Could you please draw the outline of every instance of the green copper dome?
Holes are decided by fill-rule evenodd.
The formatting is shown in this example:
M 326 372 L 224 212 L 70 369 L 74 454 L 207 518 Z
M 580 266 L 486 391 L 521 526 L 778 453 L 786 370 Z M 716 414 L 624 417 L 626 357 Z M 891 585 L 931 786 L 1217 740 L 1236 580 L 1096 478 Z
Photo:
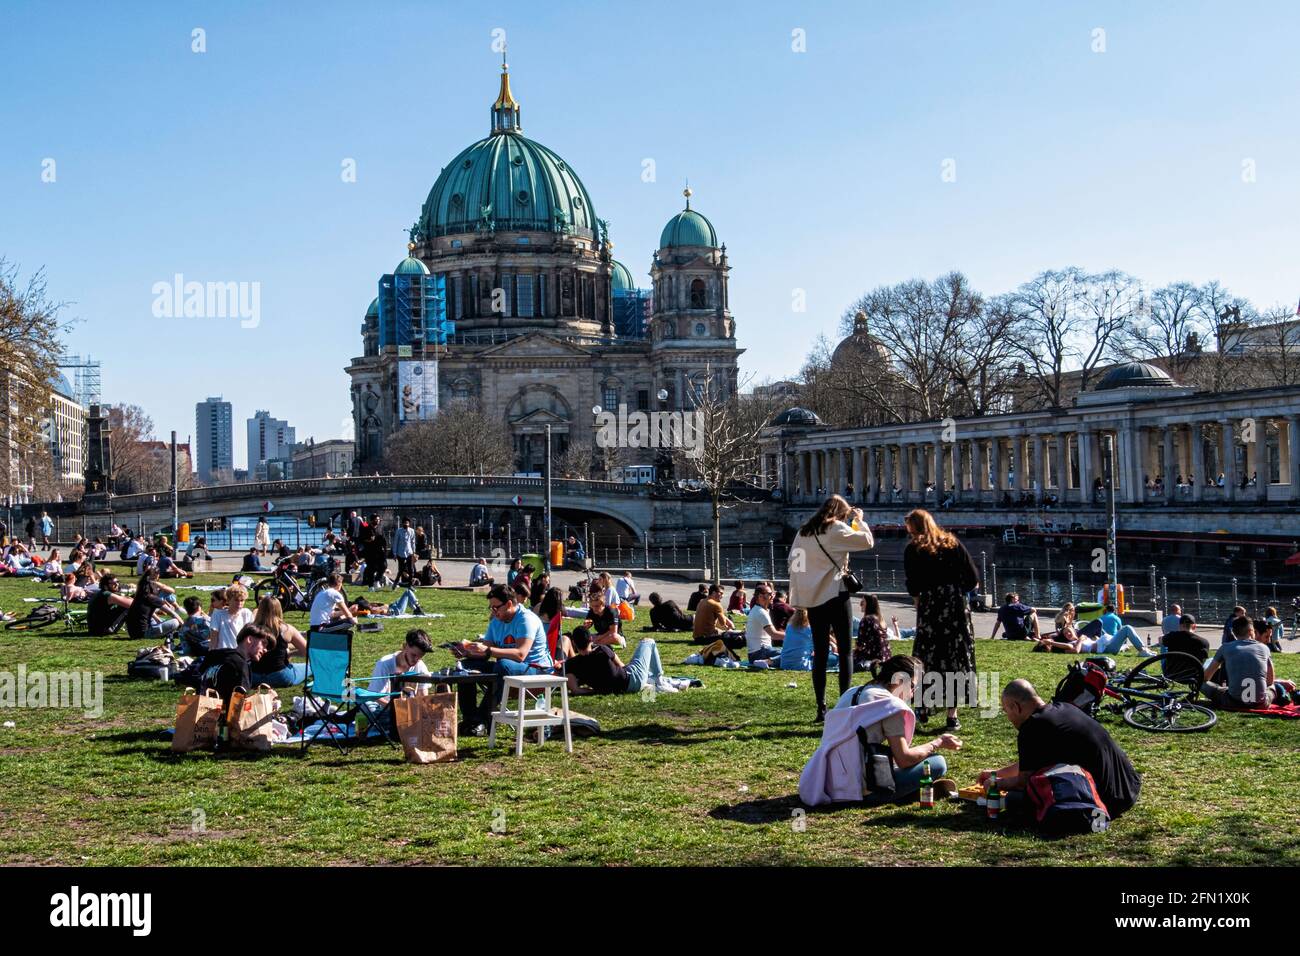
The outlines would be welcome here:
M 394 275 L 429 274 L 429 270 L 425 264 L 419 260 L 409 256 L 400 262 L 394 270 Z
M 707 218 L 689 207 L 691 192 L 688 186 L 684 191 L 686 198 L 686 208 L 671 219 L 663 229 L 659 245 L 661 249 L 677 246 L 697 246 L 718 248 L 717 232 Z
M 615 260 L 611 264 L 611 288 L 613 292 L 623 292 L 635 290 L 635 284 L 630 272 L 624 264 Z
M 379 314 L 379 301 L 377 296 L 372 301 L 365 314 L 367 318 L 374 316 L 377 317 Z
M 595 239 L 598 224 L 590 195 L 573 170 L 556 153 L 516 132 L 498 132 L 469 146 L 444 168 L 428 195 L 419 220 L 419 236 L 426 240 L 445 235 L 486 231 L 527 231 L 574 234 Z

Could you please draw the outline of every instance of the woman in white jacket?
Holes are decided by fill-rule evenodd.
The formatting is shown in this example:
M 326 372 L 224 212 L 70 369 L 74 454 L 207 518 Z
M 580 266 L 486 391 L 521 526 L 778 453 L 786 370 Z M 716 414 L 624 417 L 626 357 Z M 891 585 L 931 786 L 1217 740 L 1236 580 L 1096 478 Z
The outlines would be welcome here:
M 826 711 L 825 700 L 826 671 L 830 648 L 830 634 L 835 633 L 839 660 L 839 682 L 841 695 L 849 689 L 852 676 L 853 641 L 849 603 L 850 593 L 844 589 L 842 580 L 847 571 L 849 556 L 854 552 L 870 549 L 875 543 L 860 510 L 853 508 L 840 495 L 831 495 L 811 518 L 799 529 L 789 552 L 790 604 L 808 611 L 813 641 L 812 681 L 816 700 L 816 722 L 822 722 Z

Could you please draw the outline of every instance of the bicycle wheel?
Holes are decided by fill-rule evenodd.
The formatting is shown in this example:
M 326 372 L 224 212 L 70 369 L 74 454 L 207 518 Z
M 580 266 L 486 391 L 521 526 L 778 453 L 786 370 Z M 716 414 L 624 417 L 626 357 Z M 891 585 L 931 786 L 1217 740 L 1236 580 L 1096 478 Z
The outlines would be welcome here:
M 1172 652 L 1147 658 L 1125 675 L 1119 686 L 1120 690 L 1167 694 L 1191 704 L 1199 697 L 1203 668 L 1201 662 L 1191 655 L 1183 652 Z
M 1168 698 L 1160 702 L 1142 701 L 1124 709 L 1123 716 L 1124 721 L 1135 728 L 1153 732 L 1195 732 L 1208 730 L 1217 723 L 1217 712 L 1201 705 L 1173 698 Z

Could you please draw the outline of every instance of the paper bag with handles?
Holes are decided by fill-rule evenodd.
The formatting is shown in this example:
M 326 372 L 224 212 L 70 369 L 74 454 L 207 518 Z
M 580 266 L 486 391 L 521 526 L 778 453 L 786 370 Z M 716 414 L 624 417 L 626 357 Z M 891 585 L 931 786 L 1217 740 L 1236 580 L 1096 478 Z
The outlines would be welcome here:
M 175 752 L 186 752 L 198 749 L 211 749 L 215 747 L 218 735 L 223 703 L 216 691 L 209 689 L 200 695 L 192 688 L 188 688 L 182 695 L 176 707 L 176 725 L 171 749 Z
M 274 691 L 266 684 L 261 684 L 254 692 L 246 693 L 239 691 L 232 695 L 232 709 L 228 723 L 229 740 L 233 748 L 266 752 L 271 748 L 273 740 L 272 724 L 278 698 Z
M 446 685 L 438 685 L 433 694 L 396 697 L 393 701 L 397 730 L 408 761 L 420 764 L 455 760 L 457 753 L 457 693 Z

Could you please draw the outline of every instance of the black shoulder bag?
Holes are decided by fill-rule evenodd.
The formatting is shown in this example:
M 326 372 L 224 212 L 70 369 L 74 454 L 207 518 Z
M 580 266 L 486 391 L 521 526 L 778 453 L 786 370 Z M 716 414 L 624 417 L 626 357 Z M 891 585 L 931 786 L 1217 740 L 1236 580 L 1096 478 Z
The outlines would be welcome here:
M 862 590 L 862 584 L 848 568 L 848 556 L 845 555 L 844 565 L 841 569 L 842 575 L 840 579 L 842 591 L 849 594 L 857 593 Z M 835 564 L 834 560 L 829 554 L 820 541 L 820 534 L 813 535 L 819 547 L 831 563 Z
M 896 785 L 894 779 L 892 757 L 888 743 L 869 743 L 865 729 L 859 726 L 856 731 L 863 752 L 864 768 L 864 798 L 874 802 L 886 802 L 896 797 Z M 862 685 L 855 693 L 852 699 L 852 706 L 857 706 L 867 685 Z

